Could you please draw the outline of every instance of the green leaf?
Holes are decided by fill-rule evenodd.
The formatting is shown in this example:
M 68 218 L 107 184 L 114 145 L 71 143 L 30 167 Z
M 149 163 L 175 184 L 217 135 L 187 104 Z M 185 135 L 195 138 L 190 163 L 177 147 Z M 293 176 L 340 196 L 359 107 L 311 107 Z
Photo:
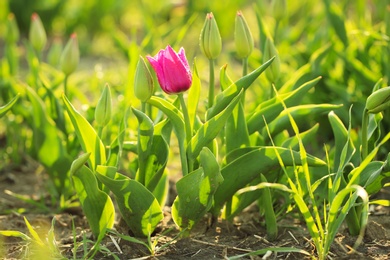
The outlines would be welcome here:
M 234 83 L 227 74 L 227 64 L 225 64 L 225 65 L 221 67 L 220 72 L 220 83 L 222 91 L 223 91 L 229 87 L 230 85 L 234 84 Z
M 383 170 L 387 163 L 387 161 L 384 162 L 380 161 L 372 161 L 360 172 L 358 178 L 355 179 L 354 184 L 356 184 L 365 188 L 366 187 L 374 182 L 378 178 L 379 178 Z M 358 171 L 360 166 L 358 166 L 353 170 L 349 173 L 348 178 L 349 180 L 355 173 L 355 171 Z
M 331 110 L 341 107 L 343 105 L 325 104 L 310 104 L 308 105 L 301 105 L 288 108 L 284 110 L 271 122 L 267 122 L 271 135 L 273 136 L 290 127 L 291 126 L 289 118 L 289 113 L 299 125 L 303 124 L 308 121 L 308 116 L 316 117 Z
M 118 168 L 121 156 L 122 155 L 123 145 L 126 133 L 127 123 L 127 118 L 128 110 L 126 110 L 126 111 L 120 125 L 118 135 L 111 144 L 109 149 L 109 153 L 107 161 L 107 165 L 116 167 Z
M 0 235 L 11 237 L 19 237 L 26 241 L 30 241 L 33 239 L 31 238 L 25 234 L 19 231 L 7 230 L 0 230 Z
M 218 114 L 226 108 L 232 101 L 232 100 L 238 96 L 242 89 L 246 90 L 262 73 L 273 61 L 275 57 L 273 57 L 258 68 L 249 74 L 241 78 L 222 92 L 216 96 L 216 102 L 213 107 L 208 109 L 206 118 L 209 120 Z
M 317 123 L 311 128 L 306 131 L 300 133 L 300 137 L 304 145 L 305 144 L 309 144 L 316 136 L 316 134 L 319 128 L 319 124 Z M 295 150 L 293 149 L 298 148 L 299 144 L 299 141 L 297 136 L 295 136 L 285 139 L 281 145 L 283 147 L 289 148 Z
M 345 16 L 339 6 L 337 6 L 336 2 L 329 0 L 324 0 L 324 1 L 329 22 L 330 22 L 336 34 L 340 40 L 341 40 L 346 48 L 349 44 L 344 18 Z
M 5 115 L 6 112 L 11 109 L 13 105 L 17 102 L 20 96 L 20 94 L 17 94 L 14 98 L 5 105 L 1 107 L 0 108 L 0 118 Z
M 97 180 L 94 174 L 87 166 L 83 165 L 80 169 L 73 173 L 72 178 L 74 187 L 76 191 L 82 207 L 84 213 L 94 236 L 98 237 L 101 233 L 106 231 L 106 229 L 110 229 L 113 227 L 115 219 L 115 210 L 114 205 L 110 197 L 104 192 L 99 189 Z
M 250 115 L 247 121 L 248 129 L 249 134 L 253 134 L 254 132 L 262 130 L 265 127 L 265 123 L 263 117 L 265 118 L 267 123 L 271 122 L 284 110 L 283 105 L 277 96 L 272 99 L 265 101 L 258 105 L 254 112 Z M 290 106 L 298 104 L 302 98 L 310 89 L 314 87 L 321 78 L 320 76 L 315 79 L 305 83 L 295 90 L 284 94 L 279 95 L 283 100 L 287 106 Z
M 328 114 L 328 118 L 334 135 L 335 141 L 334 150 L 335 148 L 333 163 L 334 166 L 333 171 L 336 172 L 341 172 L 344 168 L 350 161 L 352 157 L 356 150 L 352 141 L 349 136 L 349 132 L 344 125 L 337 115 L 332 111 Z
M 246 147 L 250 145 L 249 136 L 246 123 L 244 109 L 241 101 L 233 110 L 226 122 L 225 132 L 226 150 L 227 153 L 238 148 Z M 227 161 L 228 163 L 231 161 Z
M 213 196 L 220 183 L 223 181 L 219 168 L 218 162 L 213 154 L 209 149 L 205 147 L 202 150 L 200 154 L 200 162 L 202 167 L 190 173 L 179 180 L 176 185 L 178 195 L 175 200 L 172 209 L 172 216 L 175 222 L 180 228 L 182 230 L 187 228 L 189 230 L 198 222 L 211 207 Z
M 72 161 L 63 144 L 63 137 L 60 137 L 59 132 L 56 127 L 54 121 L 49 117 L 45 106 L 42 100 L 32 88 L 26 86 L 26 93 L 32 105 L 32 111 L 31 115 L 33 120 L 33 146 L 34 152 L 33 156 L 38 159 L 40 163 L 44 165 L 56 187 L 58 194 L 66 194 L 69 190 L 69 175 L 68 171 L 72 162 Z
M 138 141 L 137 145 L 138 155 L 138 172 L 137 170 L 136 180 L 140 182 L 141 184 L 146 185 L 146 181 L 145 179 L 147 163 L 148 158 L 151 151 L 151 146 L 153 141 L 153 137 L 154 127 L 152 120 L 144 113 L 134 108 L 132 108 L 133 113 L 135 114 L 139 123 L 138 128 Z
M 236 105 L 240 100 L 243 93 L 242 90 L 231 102 L 227 107 L 218 114 L 204 123 L 198 130 L 191 140 L 191 145 L 189 145 L 187 152 L 188 159 L 195 160 L 199 154 L 203 147 L 207 146 L 218 134 L 225 125 L 225 123 L 230 116 L 233 110 Z
M 115 196 L 120 211 L 123 218 L 135 236 L 144 237 L 148 236 L 156 227 L 159 222 L 164 218 L 159 204 L 151 192 L 144 186 L 138 182 L 118 173 L 116 174 L 115 179 L 97 173 L 97 178 L 112 191 Z
M 63 99 L 65 106 L 67 110 L 72 123 L 76 131 L 77 136 L 80 143 L 85 153 L 91 153 L 90 157 L 89 162 L 91 169 L 95 170 L 98 165 L 104 165 L 106 162 L 106 156 L 105 149 L 104 145 L 101 140 L 98 136 L 95 130 L 90 124 L 72 105 L 65 95 L 63 95 Z
M 24 219 L 26 225 L 28 229 L 30 234 L 31 234 L 33 241 L 40 245 L 40 246 L 44 246 L 44 243 L 43 242 L 36 231 L 34 229 L 29 222 L 25 216 Z
M 188 114 L 190 119 L 191 129 L 194 129 L 197 111 L 200 95 L 201 83 L 195 61 L 194 60 L 193 71 L 193 75 L 192 84 L 188 92 Z
M 277 151 L 280 155 L 283 161 L 286 166 L 300 165 L 302 163 L 299 152 L 293 151 L 289 149 L 280 147 L 249 147 L 236 150 L 233 152 L 236 153 L 241 154 L 241 156 L 235 155 L 232 152 L 230 156 L 238 158 L 220 169 L 224 180 L 215 193 L 213 214 L 218 215 L 220 210 L 225 202 L 234 195 L 236 191 L 244 187 L 254 179 L 259 176 L 259 173 L 267 174 L 272 169 L 280 167 L 276 152 Z M 308 155 L 307 159 L 309 166 L 323 166 L 327 164 L 318 158 Z

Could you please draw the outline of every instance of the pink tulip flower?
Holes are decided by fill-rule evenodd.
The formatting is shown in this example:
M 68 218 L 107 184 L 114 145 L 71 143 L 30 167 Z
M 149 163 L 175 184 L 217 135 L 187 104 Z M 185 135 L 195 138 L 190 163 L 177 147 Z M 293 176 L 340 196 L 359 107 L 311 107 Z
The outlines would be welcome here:
M 168 94 L 177 94 L 185 91 L 189 89 L 191 85 L 192 81 L 192 76 L 188 62 L 186 58 L 184 49 L 181 47 L 178 53 L 176 53 L 169 44 L 165 49 L 160 50 L 158 54 L 153 57 L 149 56 L 145 57 L 148 59 L 156 73 L 158 81 L 160 85 L 164 92 Z

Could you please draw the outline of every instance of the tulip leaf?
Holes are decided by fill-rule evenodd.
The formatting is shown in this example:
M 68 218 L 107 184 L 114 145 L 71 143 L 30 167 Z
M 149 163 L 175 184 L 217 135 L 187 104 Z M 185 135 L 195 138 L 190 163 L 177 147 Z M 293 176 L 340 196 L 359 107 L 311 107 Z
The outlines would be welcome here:
M 356 179 L 354 184 L 358 184 L 360 186 L 364 187 L 364 188 L 372 184 L 381 174 L 383 170 L 383 169 L 386 165 L 387 161 L 384 162 L 380 161 L 372 161 L 359 173 L 359 177 Z M 357 167 L 349 173 L 348 177 L 350 180 L 351 176 L 353 176 L 355 171 L 357 171 L 359 167 Z
M 72 162 L 72 161 L 65 148 L 60 133 L 56 127 L 54 121 L 49 117 L 44 103 L 35 91 L 29 87 L 26 87 L 26 93 L 32 105 L 33 135 L 33 149 L 35 158 L 45 167 L 50 175 L 52 180 L 60 180 L 54 183 L 59 194 L 64 195 L 69 189 L 70 184 L 69 181 L 69 175 L 68 171 Z
M 97 180 L 91 169 L 84 165 L 72 174 L 72 180 L 83 210 L 93 234 L 97 237 L 103 232 L 113 227 L 115 219 L 115 209 L 112 201 L 110 197 L 104 192 L 99 189 Z
M 191 128 L 192 129 L 194 129 L 197 111 L 200 95 L 201 83 L 195 61 L 194 62 L 193 71 L 193 75 L 192 84 L 188 92 L 188 112 L 190 120 Z
M 315 86 L 317 82 L 322 78 L 320 77 L 305 83 L 298 88 L 290 92 L 284 94 L 280 94 L 279 97 L 275 97 L 269 100 L 263 102 L 257 106 L 253 113 L 249 117 L 247 121 L 248 131 L 250 135 L 257 131 L 261 131 L 265 127 L 265 123 L 263 118 L 265 118 L 266 122 L 269 123 L 273 121 L 284 109 L 283 105 L 280 99 L 282 99 L 287 106 L 298 104 L 302 98 L 311 88 Z
M 240 100 L 243 93 L 243 89 L 231 102 L 227 107 L 218 114 L 204 123 L 198 130 L 191 140 L 191 144 L 187 152 L 188 158 L 191 160 L 195 160 L 199 154 L 203 147 L 207 146 L 217 136 L 220 131 L 225 125 L 225 123 L 230 116 L 233 110 L 236 105 Z
M 125 221 L 135 236 L 141 237 L 145 237 L 151 234 L 158 224 L 163 218 L 162 210 L 158 202 L 151 192 L 147 188 L 137 181 L 133 180 L 122 174 L 116 173 L 115 179 L 97 173 L 96 175 L 98 179 L 112 191 L 115 196 L 118 206 L 124 221 Z
M 234 98 L 238 96 L 242 89 L 247 90 L 251 85 L 273 61 L 275 57 L 273 57 L 258 68 L 249 74 L 241 78 L 227 88 L 222 92 L 216 96 L 216 101 L 213 107 L 208 109 L 206 118 L 209 120 L 210 119 L 218 114 L 222 111 L 231 103 Z
M 313 140 L 316 136 L 315 134 L 316 134 L 319 128 L 319 124 L 317 123 L 311 128 L 303 132 L 301 132 L 299 137 L 302 141 L 303 144 L 309 144 L 309 142 Z M 290 149 L 294 149 L 299 147 L 299 141 L 298 137 L 294 135 L 294 136 L 291 137 L 284 140 L 282 144 L 279 146 L 285 147 Z
M 301 105 L 288 108 L 280 113 L 272 122 L 268 123 L 269 130 L 272 136 L 277 134 L 282 131 L 290 127 L 291 123 L 290 122 L 289 115 L 291 115 L 298 124 L 304 124 L 304 122 L 307 122 L 309 116 L 315 117 L 326 112 L 339 108 L 343 105 L 325 104 L 310 104 L 308 105 Z
M 335 149 L 333 161 L 334 168 L 333 171 L 336 172 L 342 172 L 344 168 L 350 161 L 352 157 L 355 152 L 355 148 L 353 143 L 349 136 L 349 132 L 344 125 L 338 116 L 332 111 L 328 114 L 328 118 L 334 135 L 335 141 L 335 146 L 334 144 Z
M 229 155 L 238 158 L 222 168 L 221 173 L 224 180 L 217 190 L 214 196 L 214 205 L 213 214 L 218 215 L 220 210 L 225 202 L 233 196 L 235 192 L 244 187 L 253 180 L 258 177 L 260 173 L 267 174 L 272 169 L 280 167 L 280 165 L 277 157 L 277 153 L 279 154 L 285 166 L 299 165 L 302 163 L 299 152 L 290 150 L 290 149 L 279 147 L 269 147 L 249 147 L 236 150 L 233 152 L 243 154 L 240 156 L 233 154 Z M 309 166 L 326 166 L 325 162 L 318 158 L 308 155 L 307 160 Z
M 222 91 L 223 91 L 229 87 L 230 85 L 234 84 L 234 83 L 227 74 L 227 64 L 225 64 L 225 65 L 221 67 L 220 72 L 220 83 Z
M 213 196 L 218 187 L 223 180 L 220 172 L 219 165 L 214 155 L 208 148 L 204 147 L 200 154 L 200 159 L 201 167 L 180 179 L 176 184 L 177 191 L 178 195 L 173 203 L 172 212 L 172 216 L 175 222 L 182 230 L 186 228 L 190 230 L 196 222 L 200 220 L 204 215 L 211 208 Z
M 246 122 L 245 118 L 244 109 L 242 102 L 238 102 L 238 104 L 233 110 L 230 116 L 227 120 L 225 130 L 226 151 L 229 152 L 238 148 L 246 147 L 250 145 L 249 136 Z M 228 163 L 231 161 L 227 161 Z
M 127 114 L 128 110 L 126 110 L 125 114 L 122 120 L 119 128 L 119 132 L 117 136 L 114 140 L 110 145 L 109 153 L 107 161 L 107 165 L 117 167 L 119 166 L 119 161 L 122 153 L 124 140 L 127 126 L 126 122 L 127 120 Z
M 17 94 L 14 98 L 5 105 L 1 107 L 0 108 L 0 118 L 5 115 L 6 112 L 11 109 L 13 105 L 17 102 L 20 96 L 20 94 Z
M 65 106 L 67 110 L 72 123 L 76 131 L 77 136 L 80 143 L 85 153 L 91 153 L 90 157 L 89 162 L 91 169 L 95 170 L 98 165 L 104 165 L 106 162 L 106 156 L 105 147 L 103 143 L 97 134 L 95 130 L 90 124 L 73 106 L 64 94 L 63 99 Z

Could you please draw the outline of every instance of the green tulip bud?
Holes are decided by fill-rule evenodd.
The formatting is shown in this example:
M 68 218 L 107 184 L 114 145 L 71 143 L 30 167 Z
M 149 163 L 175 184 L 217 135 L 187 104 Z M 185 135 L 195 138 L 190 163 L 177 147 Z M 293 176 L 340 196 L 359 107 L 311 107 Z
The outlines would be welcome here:
M 222 42 L 220 34 L 217 23 L 216 22 L 212 13 L 208 13 L 206 17 L 205 22 L 200 35 L 200 46 L 202 51 L 208 59 L 215 59 L 220 55 L 222 48 Z
M 60 67 L 63 72 L 67 76 L 74 72 L 76 69 L 78 65 L 80 57 L 77 36 L 75 33 L 73 33 L 67 43 L 64 49 L 60 58 Z
M 270 59 L 275 56 L 275 58 L 270 66 L 265 70 L 266 76 L 269 81 L 273 83 L 279 78 L 280 72 L 280 60 L 278 52 L 272 40 L 273 39 L 267 38 L 264 48 L 263 61 L 264 62 L 268 61 Z
M 143 102 L 145 102 L 152 96 L 154 92 L 154 88 L 153 79 L 143 57 L 141 55 L 140 58 L 137 64 L 137 65 L 134 82 L 134 93 L 137 98 Z
M 53 42 L 48 53 L 48 58 L 47 56 L 48 62 L 49 64 L 55 67 L 57 67 L 58 66 L 60 62 L 60 58 L 62 53 L 63 47 L 63 45 L 60 39 L 58 38 L 54 38 Z
M 254 41 L 250 30 L 249 29 L 248 25 L 241 11 L 238 11 L 236 16 L 235 23 L 235 41 L 236 49 L 237 53 L 240 58 L 246 58 L 250 55 L 253 50 L 254 46 Z
M 111 113 L 112 105 L 110 89 L 108 85 L 109 84 L 106 84 L 98 102 L 96 106 L 95 113 L 95 120 L 96 122 L 99 127 L 103 127 L 107 125 L 111 118 Z
M 6 40 L 8 44 L 14 44 L 18 41 L 20 36 L 19 29 L 16 22 L 15 17 L 13 13 L 10 13 L 8 16 L 7 23 L 7 27 Z
M 33 13 L 31 17 L 31 23 L 29 33 L 29 39 L 33 47 L 36 51 L 41 52 L 45 46 L 47 41 L 46 31 L 45 30 L 41 20 L 38 14 L 37 13 Z
M 366 104 L 366 108 L 369 114 L 370 113 L 378 113 L 384 110 L 388 107 L 390 106 L 390 86 L 375 90 L 367 99 Z
M 281 20 L 286 16 L 287 6 L 286 0 L 273 0 L 272 3 L 272 9 L 274 18 L 276 21 L 280 21 Z

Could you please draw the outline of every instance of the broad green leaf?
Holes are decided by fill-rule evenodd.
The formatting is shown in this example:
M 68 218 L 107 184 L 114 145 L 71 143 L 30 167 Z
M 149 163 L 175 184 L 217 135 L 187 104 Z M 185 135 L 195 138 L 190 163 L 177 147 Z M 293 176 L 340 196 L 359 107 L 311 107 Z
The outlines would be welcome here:
M 265 187 L 265 188 L 260 191 L 262 191 L 261 196 L 259 200 L 259 205 L 263 207 L 263 210 L 264 214 L 267 233 L 268 239 L 273 240 L 275 240 L 277 236 L 278 232 L 278 230 L 276 218 L 273 206 L 273 204 L 271 192 L 269 187 Z M 266 183 L 268 182 L 264 175 L 262 173 L 261 176 L 261 181 L 262 183 Z
M 225 65 L 221 67 L 220 72 L 220 83 L 222 91 L 223 91 L 229 87 L 230 85 L 234 84 L 234 83 L 227 74 L 227 64 L 225 64 Z
M 233 110 L 229 118 L 227 119 L 225 129 L 225 133 L 226 151 L 227 153 L 238 148 L 250 146 L 249 135 L 245 118 L 244 108 L 242 102 L 238 102 L 237 106 Z
M 117 168 L 113 166 L 108 166 L 98 165 L 96 169 L 96 172 L 102 175 L 106 176 L 110 178 L 115 178 L 117 172 Z M 101 190 L 107 194 L 109 194 L 109 189 L 106 185 L 99 183 L 99 187 Z
M 390 180 L 390 172 L 388 171 L 384 172 L 383 172 L 373 180 L 370 184 L 365 187 L 366 190 L 369 195 L 375 194 L 385 187 L 385 184 L 386 180 Z
M 232 101 L 232 100 L 238 96 L 242 89 L 246 90 L 262 73 L 272 62 L 274 59 L 274 57 L 268 61 L 263 64 L 258 68 L 249 74 L 241 78 L 222 92 L 216 96 L 216 101 L 214 106 L 208 109 L 206 118 L 209 120 L 218 114 L 226 108 Z
M 144 113 L 134 108 L 131 109 L 136 116 L 138 121 L 138 140 L 137 144 L 138 156 L 138 169 L 136 177 L 136 180 L 140 182 L 141 184 L 146 185 L 146 173 L 147 161 L 151 151 L 151 146 L 153 141 L 153 137 L 154 127 L 152 120 Z
M 191 129 L 194 129 L 197 111 L 200 95 L 201 85 L 201 81 L 199 77 L 198 71 L 196 66 L 196 62 L 194 60 L 193 71 L 193 75 L 192 84 L 188 92 L 188 113 L 190 121 L 191 127 Z
M 169 171 L 166 169 L 164 169 L 164 170 L 152 192 L 162 209 L 163 209 L 166 203 L 169 193 Z
M 0 108 L 0 118 L 5 115 L 6 112 L 11 109 L 13 105 L 17 102 L 20 96 L 20 94 L 17 94 L 16 96 L 5 105 L 1 107 Z
M 363 238 L 365 229 L 368 219 L 368 195 L 366 191 L 360 186 L 356 185 L 352 185 L 344 189 L 339 192 L 331 203 L 325 229 L 327 232 L 324 243 L 324 252 L 328 252 L 341 225 L 344 221 L 348 213 L 355 204 L 356 199 L 359 197 L 362 199 L 362 210 L 360 218 L 359 216 L 361 229 L 359 235 L 355 243 L 354 248 L 356 248 L 361 242 Z
M 145 175 L 145 185 L 152 193 L 160 181 L 167 163 L 169 154 L 169 147 L 164 138 L 160 135 L 153 135 L 153 142 L 151 148 L 151 153 L 148 157 L 146 162 Z
M 349 132 L 344 125 L 337 115 L 332 111 L 328 115 L 328 117 L 333 133 L 335 139 L 335 143 L 334 148 L 335 149 L 333 161 L 334 168 L 333 169 L 334 172 L 341 172 L 344 168 L 350 161 L 352 157 L 356 150 L 352 141 L 349 136 Z
M 67 110 L 72 123 L 76 131 L 77 136 L 80 143 L 85 153 L 91 153 L 90 157 L 89 162 L 91 169 L 95 170 L 98 165 L 104 165 L 106 162 L 106 156 L 105 147 L 101 140 L 98 136 L 94 128 L 90 124 L 73 106 L 64 94 L 63 99 L 65 106 Z
M 156 227 L 159 222 L 164 218 L 159 203 L 150 191 L 144 186 L 138 182 L 127 177 L 121 174 L 117 173 L 115 179 L 97 173 L 96 175 L 98 179 L 112 191 L 115 196 L 117 203 L 124 221 L 125 221 L 135 236 L 142 237 L 148 236 Z
M 344 45 L 346 47 L 348 47 L 349 43 L 344 19 L 345 16 L 340 8 L 337 4 L 338 3 L 330 0 L 324 0 L 325 5 L 326 9 L 326 13 L 328 17 L 328 19 L 332 26 L 335 31 L 336 35 L 337 35 Z
M 277 97 L 272 98 L 272 99 L 262 102 L 248 118 L 247 120 L 248 130 L 249 134 L 253 134 L 254 132 L 262 130 L 265 126 L 264 117 L 267 123 L 269 123 L 273 121 L 284 109 L 282 104 Z M 280 98 L 282 98 L 286 105 L 290 106 L 298 104 L 302 98 L 310 89 L 314 87 L 321 78 L 319 77 L 315 79 L 305 83 L 295 90 L 285 94 L 280 94 Z
M 187 151 L 187 155 L 190 160 L 195 160 L 199 154 L 203 147 L 204 147 L 211 143 L 213 139 L 217 136 L 220 131 L 225 125 L 226 120 L 229 118 L 233 110 L 236 105 L 240 100 L 243 93 L 241 90 L 240 94 L 235 97 L 227 107 L 218 114 L 204 123 L 198 130 L 191 140 L 191 146 L 190 144 Z
M 280 147 L 250 147 L 236 150 L 235 153 L 241 154 L 241 156 L 231 155 L 238 158 L 220 169 L 224 180 L 215 193 L 215 203 L 213 211 L 213 215 L 218 215 L 220 210 L 225 202 L 234 195 L 236 191 L 244 187 L 254 179 L 259 176 L 260 173 L 266 174 L 272 169 L 280 167 L 280 165 L 276 154 L 276 150 L 280 155 L 285 166 L 301 165 L 301 160 L 299 152 L 293 151 L 289 149 Z M 323 166 L 327 164 L 318 158 L 308 155 L 307 157 L 307 161 L 310 166 Z
M 205 147 L 202 150 L 200 154 L 200 162 L 202 167 L 190 173 L 179 180 L 176 185 L 178 195 L 175 200 L 172 209 L 172 216 L 175 222 L 182 230 L 187 228 L 189 230 L 198 222 L 211 207 L 213 196 L 220 183 L 223 181 L 219 168 L 219 166 L 214 155 L 209 149 Z
M 384 167 L 386 166 L 387 162 L 377 161 L 372 161 L 360 172 L 358 178 L 356 178 L 354 183 L 364 188 L 375 182 L 376 179 L 379 178 L 382 172 Z M 349 173 L 348 178 L 349 180 L 355 173 L 355 171 L 358 171 L 360 166 L 358 166 L 353 170 Z
M 300 133 L 300 137 L 304 145 L 307 144 L 313 140 L 316 136 L 316 134 L 319 128 L 319 124 L 317 123 L 311 128 L 306 131 Z M 285 139 L 281 145 L 283 147 L 289 148 L 295 150 L 293 149 L 298 148 L 299 142 L 297 136 L 295 136 Z
M 107 165 L 117 167 L 118 169 L 120 159 L 122 154 L 124 139 L 125 139 L 127 124 L 127 118 L 128 110 L 126 110 L 126 111 L 120 125 L 118 135 L 111 144 L 109 149 L 109 153 L 107 161 Z
M 323 104 L 311 104 L 307 105 L 301 105 L 288 108 L 284 110 L 271 122 L 267 121 L 271 136 L 273 136 L 277 134 L 286 129 L 290 128 L 291 124 L 290 125 L 289 114 L 293 117 L 297 124 L 303 124 L 308 121 L 308 117 L 311 116 L 316 117 L 331 110 L 336 109 L 341 107 L 343 105 Z
M 69 175 L 68 171 L 72 162 L 70 157 L 67 152 L 63 143 L 62 137 L 59 136 L 59 132 L 56 127 L 54 121 L 49 117 L 44 103 L 34 90 L 29 87 L 26 87 L 26 93 L 32 105 L 33 133 L 33 146 L 34 152 L 33 156 L 38 159 L 40 163 L 45 166 L 51 178 L 54 183 L 59 194 L 66 194 L 69 190 Z
M 103 232 L 113 227 L 115 219 L 115 210 L 114 205 L 110 197 L 104 192 L 99 189 L 97 180 L 93 172 L 86 166 L 84 165 L 72 175 L 73 184 L 76 191 L 82 207 L 84 213 L 86 217 L 93 234 L 97 237 Z

